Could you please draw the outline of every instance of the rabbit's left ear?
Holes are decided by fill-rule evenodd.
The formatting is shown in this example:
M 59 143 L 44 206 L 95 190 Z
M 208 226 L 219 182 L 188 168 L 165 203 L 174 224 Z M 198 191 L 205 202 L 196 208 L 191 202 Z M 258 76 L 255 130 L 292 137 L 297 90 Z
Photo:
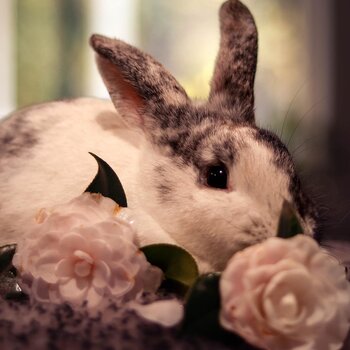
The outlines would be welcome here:
M 221 39 L 220 46 L 213 77 L 211 83 L 211 89 L 209 99 L 209 103 L 219 103 L 229 110 L 239 111 L 236 115 L 237 121 L 242 122 L 254 123 L 254 84 L 257 61 L 257 29 L 253 18 L 247 7 L 237 0 L 228 0 L 222 6 L 220 10 L 220 19 Z
M 187 103 L 189 100 L 184 90 L 176 80 L 166 70 L 161 64 L 154 60 L 151 56 L 120 40 L 108 38 L 100 35 L 93 35 L 90 40 L 91 45 L 97 54 L 97 61 L 98 67 L 112 100 L 118 111 L 130 126 L 135 126 L 146 129 L 157 124 L 167 125 L 167 109 L 172 106 L 175 106 Z

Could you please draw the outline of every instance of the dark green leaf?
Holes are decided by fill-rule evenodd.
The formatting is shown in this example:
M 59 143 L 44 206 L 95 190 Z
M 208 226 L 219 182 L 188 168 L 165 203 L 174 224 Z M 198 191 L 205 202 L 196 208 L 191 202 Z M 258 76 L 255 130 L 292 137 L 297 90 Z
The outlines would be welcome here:
M 104 196 L 112 199 L 122 207 L 127 207 L 127 201 L 125 193 L 121 183 L 118 177 L 111 167 L 102 159 L 93 153 L 89 152 L 95 159 L 98 164 L 98 172 L 92 182 L 84 192 L 99 193 Z
M 295 211 L 294 207 L 288 202 L 284 201 L 279 221 L 278 228 L 277 237 L 284 238 L 290 238 L 298 234 L 302 234 L 303 230 Z
M 182 325 L 182 331 L 187 334 L 198 335 L 216 339 L 228 344 L 235 348 L 245 343 L 242 339 L 233 333 L 227 331 L 222 328 L 219 322 L 219 313 L 221 305 L 219 287 L 220 273 L 211 273 L 199 277 L 190 291 L 189 295 L 185 304 L 185 310 L 184 319 Z
M 16 249 L 16 244 L 9 244 L 11 245 L 6 245 L 2 247 L 0 247 L 0 274 L 6 273 L 12 266 L 12 259 L 15 253 Z
M 17 273 L 16 269 L 12 266 L 12 259 L 15 253 L 16 249 L 16 244 L 12 244 L 10 245 L 6 245 L 0 248 L 0 297 L 13 300 L 23 300 L 27 298 L 27 297 L 22 291 L 16 280 Z
M 18 284 L 19 283 L 16 283 L 13 289 L 15 290 L 13 291 L 11 291 L 6 294 L 5 299 L 15 301 L 25 301 L 29 299 L 29 296 L 23 292 Z
M 185 313 L 183 325 L 183 329 L 194 333 L 198 333 L 217 330 L 219 326 L 218 316 L 219 314 L 220 305 L 219 284 L 220 274 L 213 274 L 209 274 L 200 276 L 192 288 L 188 297 L 185 308 Z
M 163 286 L 167 289 L 180 295 L 184 295 L 193 284 L 198 276 L 198 267 L 193 257 L 184 249 L 174 245 L 168 244 L 153 244 L 141 248 L 147 259 L 151 264 L 157 266 L 163 271 L 165 278 Z

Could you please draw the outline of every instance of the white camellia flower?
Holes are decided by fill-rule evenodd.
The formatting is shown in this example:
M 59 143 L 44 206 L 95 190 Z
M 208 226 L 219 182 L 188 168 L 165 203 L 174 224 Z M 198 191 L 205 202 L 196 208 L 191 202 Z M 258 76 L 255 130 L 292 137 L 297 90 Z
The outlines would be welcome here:
M 122 209 L 112 200 L 97 194 L 85 193 L 66 204 L 58 206 L 50 210 L 41 210 L 36 217 L 37 223 L 33 229 L 25 235 L 18 244 L 16 253 L 13 260 L 14 265 L 19 271 L 24 289 L 36 299 L 42 301 L 48 301 L 58 303 L 66 301 L 75 305 L 81 305 L 85 300 L 90 309 L 97 308 L 107 297 L 112 297 L 116 300 L 125 301 L 133 298 L 142 291 L 156 291 L 160 284 L 162 277 L 162 272 L 157 268 L 149 264 L 137 245 L 136 234 L 130 223 L 124 219 L 129 217 L 127 213 L 123 214 L 124 220 L 117 215 Z
M 220 283 L 220 289 L 222 305 L 220 315 L 220 323 L 226 329 L 235 332 L 252 344 L 262 349 L 277 350 L 333 350 L 340 349 L 349 330 L 350 322 L 350 291 L 349 284 L 346 280 L 344 270 L 335 259 L 324 253 L 312 238 L 303 235 L 299 235 L 289 239 L 271 238 L 258 245 L 247 248 L 233 256 L 222 275 Z

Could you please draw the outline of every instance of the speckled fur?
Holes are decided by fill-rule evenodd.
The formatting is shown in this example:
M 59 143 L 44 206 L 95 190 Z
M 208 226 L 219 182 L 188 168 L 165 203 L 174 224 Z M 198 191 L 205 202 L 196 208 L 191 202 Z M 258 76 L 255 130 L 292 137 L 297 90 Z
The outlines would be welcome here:
M 5 128 L 0 128 L 0 143 L 1 147 L 0 160 L 1 165 L 1 159 L 18 156 L 21 153 L 27 151 L 35 145 L 38 141 L 35 134 L 35 128 L 29 125 L 26 119 L 26 112 L 24 111 L 19 115 L 13 119 L 12 118 L 4 122 Z
M 254 20 L 250 12 L 245 5 L 238 1 L 226 1 L 221 8 L 220 13 L 221 43 L 214 74 L 211 84 L 210 101 L 219 100 L 221 104 L 230 109 L 235 108 L 241 111 L 242 119 L 251 122 L 255 119 L 253 110 L 254 102 L 254 84 L 257 60 L 257 32 Z
M 96 61 L 113 103 L 91 99 L 84 99 L 46 104 L 15 114 L 1 125 L 0 132 L 1 151 L 0 196 L 1 244 L 16 241 L 31 223 L 36 210 L 66 201 L 80 194 L 95 175 L 96 167 L 88 152 L 93 152 L 105 160 L 115 169 L 125 188 L 130 208 L 134 210 L 141 245 L 159 242 L 177 244 L 189 250 L 199 262 L 201 271 L 221 270 L 236 251 L 275 235 L 283 200 L 294 203 L 306 234 L 314 234 L 317 212 L 303 191 L 289 152 L 275 134 L 256 127 L 254 113 L 254 82 L 257 58 L 257 34 L 254 21 L 249 11 L 239 0 L 229 0 L 224 3 L 220 11 L 221 42 L 208 101 L 192 102 L 184 90 L 164 67 L 147 54 L 119 40 L 96 35 L 91 38 L 91 44 L 97 55 Z M 225 165 L 228 171 L 228 186 L 224 191 L 207 187 L 206 176 L 208 166 Z

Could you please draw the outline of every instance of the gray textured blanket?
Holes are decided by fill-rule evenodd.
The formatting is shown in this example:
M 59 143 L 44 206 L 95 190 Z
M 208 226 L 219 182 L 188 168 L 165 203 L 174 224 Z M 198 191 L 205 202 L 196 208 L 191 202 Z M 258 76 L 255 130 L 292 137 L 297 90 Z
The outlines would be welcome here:
M 110 350 L 155 349 L 159 350 L 176 349 L 216 349 L 221 350 L 232 349 L 232 347 L 212 340 L 198 337 L 181 335 L 178 327 L 166 328 L 142 319 L 132 311 L 118 307 L 112 303 L 103 312 L 94 317 L 89 316 L 84 309 L 74 310 L 66 304 L 58 306 L 45 304 L 31 304 L 27 302 L 9 302 L 0 298 L 0 349 L 10 350 L 15 349 L 37 350 L 46 349 L 63 349 L 67 350 L 74 349 L 101 349 Z M 241 349 L 253 349 L 243 343 Z

